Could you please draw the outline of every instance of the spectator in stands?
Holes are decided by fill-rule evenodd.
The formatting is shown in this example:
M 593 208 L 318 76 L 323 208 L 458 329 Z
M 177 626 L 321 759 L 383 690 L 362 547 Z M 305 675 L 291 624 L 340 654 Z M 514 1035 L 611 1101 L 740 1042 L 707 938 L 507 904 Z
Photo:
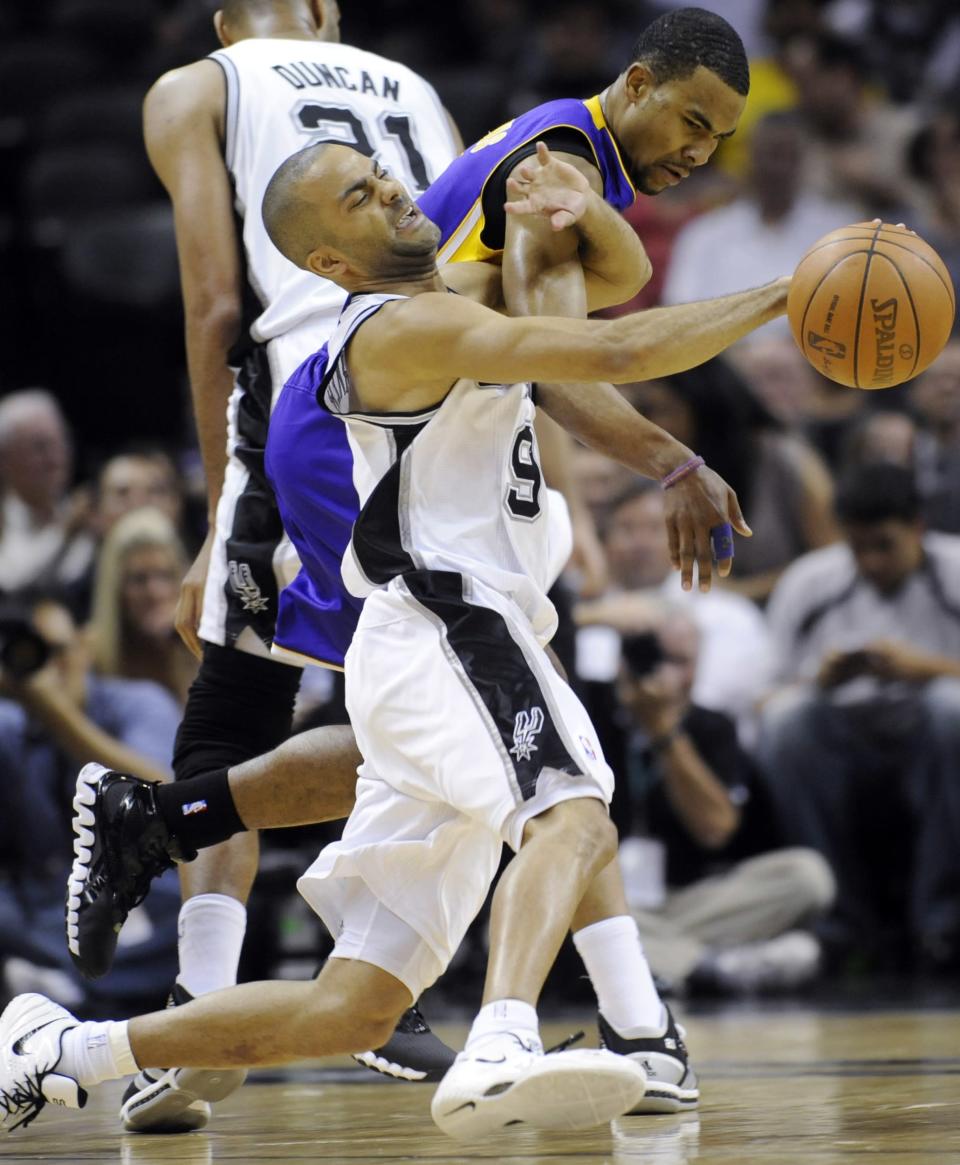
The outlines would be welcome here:
M 852 467 L 880 461 L 902 466 L 912 471 L 921 500 L 924 523 L 928 529 L 949 533 L 960 533 L 960 338 L 950 342 L 932 366 L 904 388 L 904 400 L 909 410 L 887 409 L 868 413 L 851 436 L 846 448 L 845 465 Z
M 737 345 L 730 353 L 730 359 L 745 378 L 755 396 L 786 427 L 802 433 L 834 473 L 839 467 L 849 435 L 868 405 L 869 394 L 851 391 L 821 375 L 806 359 L 790 335 L 773 334 L 750 345 Z
M 924 501 L 924 514 L 928 528 L 960 534 L 960 336 L 950 341 L 933 365 L 909 385 L 909 402 L 917 427 L 913 450 L 913 461 L 919 490 Z
M 732 716 L 748 735 L 756 701 L 766 689 L 772 672 L 768 636 L 763 618 L 753 603 L 727 589 L 716 587 L 706 594 L 681 590 L 679 576 L 671 567 L 665 527 L 663 493 L 656 483 L 639 477 L 611 505 L 604 531 L 604 542 L 613 590 L 605 598 L 576 606 L 575 617 L 580 628 L 577 639 L 577 674 L 584 680 L 610 682 L 615 677 L 620 659 L 620 637 L 645 627 L 651 600 L 667 597 L 688 607 L 699 630 L 701 646 L 693 696 L 696 703 Z
M 960 112 L 960 88 L 917 134 L 911 144 L 907 157 L 910 172 L 919 180 L 920 187 L 916 199 L 916 213 L 908 217 L 909 225 L 937 250 L 948 269 L 954 288 L 960 286 Z M 955 329 L 960 328 L 960 320 L 955 320 Z
M 94 544 L 83 528 L 86 505 L 81 495 L 69 495 L 73 458 L 66 422 L 54 397 L 44 389 L 29 389 L 9 394 L 0 405 L 0 590 L 9 593 L 38 583 L 65 583 L 79 576 L 91 561 Z
M 757 121 L 751 140 L 747 180 L 743 193 L 730 204 L 708 212 L 690 221 L 675 237 L 661 298 L 669 305 L 721 295 L 769 282 L 781 271 L 793 269 L 808 248 L 824 234 L 859 217 L 853 204 L 827 199 L 804 188 L 804 126 L 798 115 L 790 112 L 776 112 Z M 756 343 L 773 334 L 790 334 L 785 317 L 756 331 Z
M 98 475 L 93 510 L 93 525 L 100 538 L 105 537 L 120 518 L 132 510 L 152 506 L 165 514 L 178 530 L 183 518 L 183 495 L 176 467 L 168 454 L 160 448 L 133 447 L 116 453 L 105 462 Z
M 643 414 L 695 450 L 734 487 L 755 537 L 738 541 L 736 570 L 724 585 L 762 604 L 783 569 L 803 552 L 832 542 L 839 536 L 832 510 L 833 484 L 828 470 L 814 449 L 799 436 L 787 432 L 753 394 L 731 364 L 718 359 L 669 379 L 624 386 L 624 394 Z
M 871 85 L 865 46 L 831 33 L 822 33 L 799 41 L 790 57 L 800 98 L 799 105 L 810 139 L 804 173 L 811 188 L 828 200 L 853 201 L 860 209 L 854 220 L 870 219 L 878 214 L 896 222 L 904 218 L 904 209 L 912 201 L 904 161 L 906 147 L 917 127 L 916 112 L 907 106 L 894 106 Z
M 654 973 L 675 988 L 704 986 L 729 992 L 769 991 L 796 988 L 814 976 L 819 965 L 819 947 L 812 935 L 794 929 L 832 904 L 833 879 L 826 861 L 812 849 L 780 848 L 769 801 L 754 763 L 738 742 L 734 724 L 726 715 L 700 707 L 690 700 L 696 674 L 699 637 L 691 609 L 659 604 L 646 631 L 625 637 L 618 687 L 621 707 L 602 746 L 629 798 L 621 855 L 628 899 Z
M 51 988 L 72 1004 L 85 998 L 80 981 L 73 972 L 63 935 L 63 890 L 71 859 L 70 809 L 77 769 L 95 755 L 106 764 L 151 780 L 166 780 L 180 712 L 174 700 L 156 685 L 95 676 L 90 670 L 86 645 L 66 607 L 55 597 L 44 593 L 23 597 L 19 610 L 49 647 L 49 661 L 22 681 L 0 674 L 0 884 L 0 957 L 8 990 Z M 121 961 L 114 972 L 96 986 L 103 997 L 137 1000 L 136 1007 L 163 996 L 175 967 L 176 917 L 179 898 L 175 876 L 163 880 L 159 898 L 151 891 L 149 911 L 140 912 L 130 943 L 120 946 Z
M 115 524 L 103 543 L 99 556 L 93 600 L 93 616 L 88 628 L 94 665 L 99 675 L 151 681 L 165 688 L 182 707 L 197 669 L 197 662 L 176 633 L 174 619 L 180 584 L 186 569 L 186 556 L 174 526 L 165 513 L 151 507 L 130 511 Z
M 182 489 L 176 467 L 168 454 L 161 449 L 142 447 L 119 451 L 102 465 L 96 479 L 88 525 L 91 534 L 99 546 L 121 517 L 135 509 L 151 506 L 164 513 L 179 531 L 182 527 L 184 505 Z M 90 618 L 97 562 L 94 556 L 87 570 L 70 584 L 65 595 L 77 620 L 83 624 Z
M 791 841 L 816 847 L 831 863 L 839 884 L 831 935 L 839 945 L 883 948 L 882 932 L 892 910 L 880 892 L 906 894 L 906 923 L 919 958 L 944 967 L 960 960 L 960 537 L 925 532 L 912 471 L 888 463 L 856 468 L 840 490 L 836 504 L 846 540 L 804 556 L 784 573 L 771 599 L 768 615 L 776 646 L 780 679 L 787 685 L 763 707 L 760 754 Z M 872 867 L 864 852 L 870 846 L 879 851 Z

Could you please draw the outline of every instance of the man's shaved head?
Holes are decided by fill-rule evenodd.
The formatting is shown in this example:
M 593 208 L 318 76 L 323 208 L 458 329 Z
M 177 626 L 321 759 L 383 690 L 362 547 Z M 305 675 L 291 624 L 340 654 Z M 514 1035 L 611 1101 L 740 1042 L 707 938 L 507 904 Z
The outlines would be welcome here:
M 402 184 L 384 169 L 378 160 L 345 143 L 329 142 L 311 144 L 283 161 L 266 187 L 261 214 L 270 240 L 285 257 L 298 266 L 353 291 L 371 279 L 392 281 L 423 277 L 434 270 L 440 230 L 419 211 Z
M 317 245 L 330 239 L 330 235 L 318 207 L 310 199 L 305 190 L 306 181 L 313 175 L 322 155 L 330 148 L 338 148 L 338 143 L 320 142 L 308 146 L 287 158 L 274 173 L 266 189 L 262 206 L 263 222 L 271 241 L 284 256 L 299 267 L 307 269 L 307 258 Z

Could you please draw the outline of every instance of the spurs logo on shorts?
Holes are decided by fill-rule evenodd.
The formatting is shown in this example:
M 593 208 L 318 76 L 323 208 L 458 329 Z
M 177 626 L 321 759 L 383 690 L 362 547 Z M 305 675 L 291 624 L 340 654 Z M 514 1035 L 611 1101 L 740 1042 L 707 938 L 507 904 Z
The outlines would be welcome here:
M 231 589 L 241 598 L 244 610 L 259 613 L 265 610 L 268 605 L 268 599 L 264 598 L 258 585 L 253 578 L 251 570 L 247 563 L 240 563 L 235 560 L 229 560 L 229 573 Z
M 528 711 L 523 710 L 516 714 L 513 735 L 513 746 L 509 751 L 518 761 L 529 760 L 534 752 L 538 750 L 534 741 L 537 735 L 542 731 L 544 724 L 544 716 L 542 710 L 538 705 Z

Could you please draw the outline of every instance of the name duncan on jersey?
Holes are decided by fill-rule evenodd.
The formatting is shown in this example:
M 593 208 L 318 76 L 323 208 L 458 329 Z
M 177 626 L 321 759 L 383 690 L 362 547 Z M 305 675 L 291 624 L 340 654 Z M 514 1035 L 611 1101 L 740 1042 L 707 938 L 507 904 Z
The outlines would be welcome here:
M 302 90 L 308 87 L 325 87 L 369 94 L 394 101 L 399 101 L 399 81 L 385 75 L 375 79 L 367 70 L 361 70 L 359 74 L 344 65 L 329 66 L 319 62 L 296 61 L 281 65 L 275 65 L 271 68 L 297 90 Z

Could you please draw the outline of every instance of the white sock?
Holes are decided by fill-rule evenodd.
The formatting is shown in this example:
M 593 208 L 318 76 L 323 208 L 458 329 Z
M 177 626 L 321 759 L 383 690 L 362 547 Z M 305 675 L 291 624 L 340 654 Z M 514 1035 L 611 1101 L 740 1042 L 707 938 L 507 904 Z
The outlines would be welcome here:
M 188 899 L 180 909 L 178 923 L 179 983 L 194 997 L 236 984 L 238 964 L 246 926 L 246 907 L 234 897 L 218 894 L 201 894 Z
M 597 996 L 601 1013 L 618 1034 L 626 1038 L 636 1038 L 662 1034 L 667 1019 L 643 951 L 635 921 L 629 915 L 606 919 L 583 928 L 573 935 L 573 941 L 583 961 Z
M 126 1021 L 88 1021 L 66 1031 L 61 1040 L 61 1056 L 57 1068 L 76 1079 L 82 1086 L 87 1087 L 136 1073 L 139 1069 L 130 1047 Z
M 496 1051 L 499 1045 L 503 1047 L 504 1054 L 520 1050 L 515 1037 L 519 1037 L 532 1050 L 542 1053 L 543 1047 L 539 1032 L 539 1023 L 536 1009 L 528 1003 L 513 999 L 503 999 L 494 1001 L 482 1007 L 474 1021 L 464 1049 L 465 1053 L 475 1054 L 481 1048 L 485 1051 Z

